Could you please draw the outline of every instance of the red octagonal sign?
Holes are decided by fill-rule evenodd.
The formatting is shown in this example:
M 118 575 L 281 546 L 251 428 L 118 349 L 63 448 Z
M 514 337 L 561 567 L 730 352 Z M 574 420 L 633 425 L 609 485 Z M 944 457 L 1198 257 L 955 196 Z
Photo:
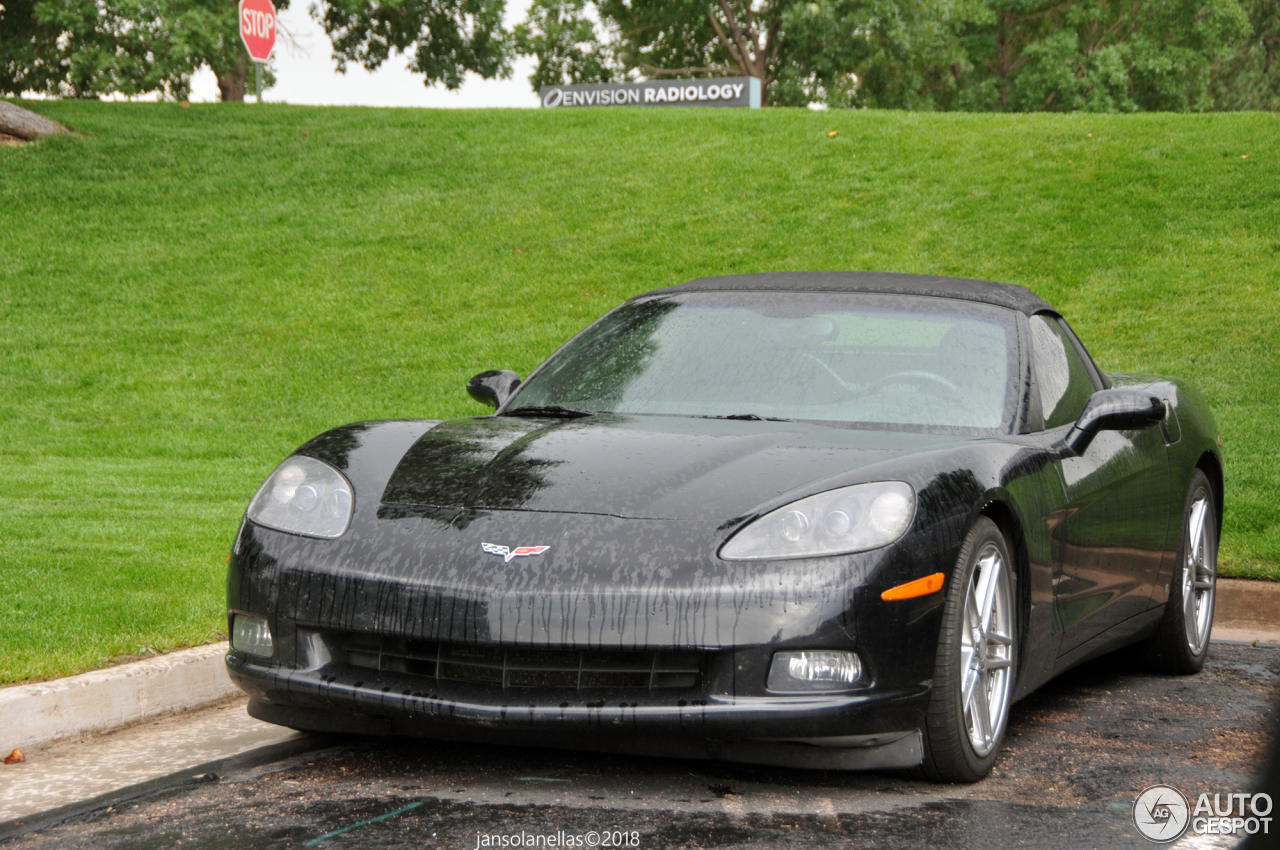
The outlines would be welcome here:
M 250 56 L 254 61 L 265 62 L 269 59 L 276 43 L 276 9 L 270 0 L 239 0 L 239 11 L 240 34 Z

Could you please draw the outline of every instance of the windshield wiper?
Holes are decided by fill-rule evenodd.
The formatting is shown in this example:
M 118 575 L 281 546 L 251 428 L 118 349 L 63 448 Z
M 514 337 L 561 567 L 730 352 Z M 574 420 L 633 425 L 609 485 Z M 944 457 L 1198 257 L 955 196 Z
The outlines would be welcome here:
M 695 417 L 698 418 L 732 420 L 767 421 L 784 422 L 789 422 L 795 420 L 775 417 L 765 417 L 752 413 L 744 413 L 742 414 L 720 415 L 706 415 Z
M 578 418 L 596 415 L 596 411 L 575 408 L 557 405 L 550 405 L 546 406 L 531 406 L 512 409 L 503 412 L 503 416 L 518 416 L 564 418 Z

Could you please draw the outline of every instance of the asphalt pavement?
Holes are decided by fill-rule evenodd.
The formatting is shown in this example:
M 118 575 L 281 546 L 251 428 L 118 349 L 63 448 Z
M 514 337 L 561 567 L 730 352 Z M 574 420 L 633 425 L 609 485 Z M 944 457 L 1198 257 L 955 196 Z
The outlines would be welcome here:
M 1014 707 L 1004 754 L 990 778 L 969 786 L 935 786 L 888 774 L 820 772 L 548 750 L 402 740 L 311 738 L 311 749 L 264 763 L 223 763 L 213 770 L 95 800 L 9 832 L 8 844 L 32 848 L 425 847 L 691 847 L 1096 848 L 1153 846 L 1136 831 L 1131 814 L 1137 793 L 1156 783 L 1170 784 L 1189 797 L 1251 791 L 1267 752 L 1280 679 L 1280 649 L 1214 643 L 1206 669 L 1197 677 L 1156 676 L 1130 664 L 1122 652 L 1069 672 Z M 1178 847 L 1232 847 L 1236 838 L 1187 835 Z

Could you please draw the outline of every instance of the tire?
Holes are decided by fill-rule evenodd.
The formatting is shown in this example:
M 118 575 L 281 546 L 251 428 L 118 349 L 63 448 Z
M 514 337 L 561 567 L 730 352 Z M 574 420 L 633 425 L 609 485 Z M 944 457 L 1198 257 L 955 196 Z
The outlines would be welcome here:
M 1018 630 L 1016 578 L 1007 540 L 993 521 L 981 516 L 968 532 L 949 580 L 931 696 L 925 724 L 923 762 L 913 775 L 934 782 L 975 782 L 987 775 L 996 761 L 1007 724 L 1017 662 L 1017 640 Z M 982 611 L 987 611 L 987 626 L 982 626 Z M 994 575 L 994 588 L 987 583 Z
M 1218 533 L 1216 505 L 1213 488 L 1204 472 L 1197 469 L 1192 477 L 1183 511 L 1177 562 L 1170 584 L 1168 601 L 1157 633 L 1150 638 L 1148 646 L 1154 667 L 1161 672 L 1188 675 L 1200 672 L 1208 653 L 1216 594 Z

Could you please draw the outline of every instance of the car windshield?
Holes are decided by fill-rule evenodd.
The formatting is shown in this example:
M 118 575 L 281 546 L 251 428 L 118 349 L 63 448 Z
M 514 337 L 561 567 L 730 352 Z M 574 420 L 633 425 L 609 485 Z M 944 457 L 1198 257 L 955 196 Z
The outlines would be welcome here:
M 1001 307 L 946 298 L 852 293 L 772 292 L 692 292 L 647 298 L 627 303 L 603 317 L 555 355 L 523 385 L 504 413 L 542 408 L 621 413 L 823 421 L 929 429 L 1006 429 L 1013 418 L 1018 349 L 1014 312 Z

